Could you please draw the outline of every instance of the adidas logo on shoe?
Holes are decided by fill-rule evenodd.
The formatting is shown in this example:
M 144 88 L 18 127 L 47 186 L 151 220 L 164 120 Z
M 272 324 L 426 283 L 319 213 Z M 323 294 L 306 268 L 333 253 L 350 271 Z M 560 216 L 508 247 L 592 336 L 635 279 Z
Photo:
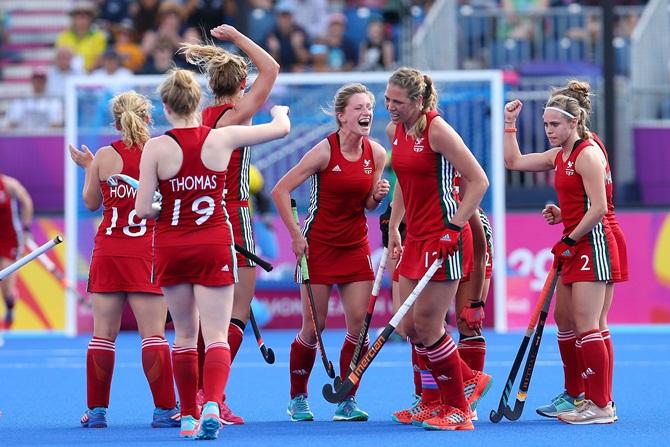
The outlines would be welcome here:
M 341 172 L 341 167 L 340 169 L 339 165 L 336 165 L 332 170 L 332 172 Z
M 308 372 L 304 369 L 296 369 L 298 370 L 293 370 L 292 369 L 291 374 L 294 374 L 304 376 L 308 375 Z
M 451 380 L 451 377 L 444 375 L 440 375 L 436 377 L 438 381 L 439 380 L 442 381 L 446 381 Z

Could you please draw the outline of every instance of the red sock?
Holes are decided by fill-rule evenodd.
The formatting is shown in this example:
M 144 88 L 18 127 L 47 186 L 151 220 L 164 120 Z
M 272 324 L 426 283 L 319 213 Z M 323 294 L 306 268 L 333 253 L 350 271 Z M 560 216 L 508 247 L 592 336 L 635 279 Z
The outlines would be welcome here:
M 243 340 L 245 325 L 245 323 L 240 320 L 236 319 L 232 319 L 229 325 L 228 334 L 228 343 L 230 347 L 231 357 L 231 362 L 235 359 Z
M 203 389 L 203 376 L 205 356 L 205 344 L 201 329 L 200 327 L 198 332 L 197 351 L 198 376 L 197 389 L 199 390 Z
M 231 360 L 231 353 L 230 348 L 227 342 L 215 342 L 208 345 L 206 349 L 203 377 L 203 388 L 205 401 L 220 402 L 223 394 L 230 374 Z
M 565 388 L 569 396 L 576 397 L 583 393 L 585 389 L 581 373 L 584 369 L 579 367 L 578 354 L 576 344 L 576 337 L 573 331 L 558 331 L 557 337 L 559 350 L 563 365 L 564 379 Z
M 315 361 L 317 348 L 317 344 L 310 345 L 303 341 L 298 333 L 291 345 L 289 366 L 291 387 L 290 394 L 292 399 L 299 394 L 303 394 L 307 395 L 307 384 Z
M 416 352 L 415 346 L 412 345 L 411 354 L 412 352 L 412 360 L 413 380 L 415 388 L 415 396 L 422 396 L 421 369 L 418 364 L 419 360 L 418 361 L 418 356 Z
M 582 347 L 580 338 L 575 340 L 575 345 L 579 375 L 582 380 L 585 395 L 590 395 L 589 390 L 589 382 L 583 378 L 583 373 L 586 368 L 584 365 L 583 354 Z
M 427 353 L 432 369 L 432 374 L 439 388 L 443 403 L 459 409 L 468 414 L 470 410 L 464 392 L 464 384 L 461 365 L 463 363 L 459 356 L 456 345 L 449 335 L 445 334 L 440 340 L 433 345 L 426 348 Z
M 608 373 L 609 364 L 607 350 L 604 343 L 599 329 L 594 329 L 581 334 L 582 354 L 584 361 L 585 369 L 582 377 L 589 383 L 586 398 L 591 400 L 600 407 L 606 406 L 609 402 L 608 395 L 608 388 L 609 384 Z
M 166 340 L 160 336 L 153 336 L 142 339 L 142 361 L 144 372 L 152 392 L 155 407 L 165 409 L 173 409 L 176 405 L 176 401 L 174 389 L 173 374 L 169 346 Z
M 460 353 L 458 357 L 460 363 L 462 380 L 465 382 L 475 377 L 477 371 L 473 370 L 460 356 Z
M 196 405 L 196 401 L 198 370 L 198 355 L 195 347 L 187 348 L 182 348 L 177 346 L 173 346 L 172 354 L 173 368 L 175 380 L 179 396 L 182 416 L 190 415 L 199 420 L 200 414 Z
M 614 359 L 614 355 L 613 344 L 611 339 L 611 335 L 609 329 L 607 329 L 601 332 L 608 355 L 608 400 L 611 401 L 614 399 L 612 397 L 613 393 L 613 377 Z
M 417 366 L 419 375 L 421 394 L 421 398 L 423 402 L 441 402 L 441 394 L 431 370 L 431 366 L 426 349 L 423 345 L 414 345 L 414 349 L 417 360 Z
M 340 377 L 343 382 L 346 378 L 345 374 L 349 371 L 351 361 L 358 342 L 358 337 L 356 337 L 347 332 L 341 350 L 339 363 L 340 369 Z M 369 338 L 367 336 L 358 357 L 358 362 L 365 355 L 368 349 L 369 342 Z M 347 397 L 355 395 L 360 383 L 360 381 L 352 390 Z
M 86 370 L 87 384 L 87 402 L 88 408 L 103 407 L 107 408 L 109 404 L 110 391 L 115 359 L 115 341 L 94 336 L 89 343 L 87 353 L 87 366 Z
M 470 369 L 477 371 L 483 371 L 484 367 L 486 350 L 486 344 L 484 336 L 461 336 L 458 345 L 459 357 L 468 365 Z

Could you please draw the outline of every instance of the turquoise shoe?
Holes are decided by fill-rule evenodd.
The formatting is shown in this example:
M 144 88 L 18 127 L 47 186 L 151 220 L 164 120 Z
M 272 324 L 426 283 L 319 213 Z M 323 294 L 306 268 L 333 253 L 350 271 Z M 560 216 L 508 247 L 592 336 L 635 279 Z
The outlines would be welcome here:
M 539 415 L 550 418 L 557 418 L 559 414 L 566 413 L 575 410 L 584 400 L 584 395 L 583 393 L 576 397 L 572 397 L 565 391 L 554 398 L 552 400 L 549 404 L 537 408 L 536 411 Z
M 360 409 L 357 404 L 353 396 L 349 396 L 343 401 L 338 404 L 337 408 L 333 417 L 333 421 L 368 421 L 368 414 Z
M 287 413 L 290 417 L 291 421 L 295 422 L 308 421 L 314 421 L 314 416 L 310 409 L 309 404 L 307 400 L 307 395 L 303 394 L 299 394 L 290 401 L 287 409 Z
M 103 407 L 97 407 L 95 408 L 86 410 L 86 411 L 80 420 L 82 427 L 87 428 L 107 428 L 107 408 Z
M 191 438 L 191 439 L 195 438 L 199 428 L 199 421 L 191 415 L 181 416 L 180 425 L 180 437 L 187 438 Z
M 199 428 L 196 437 L 201 440 L 210 440 L 217 439 L 221 425 L 219 420 L 220 416 L 219 405 L 217 402 L 209 401 L 204 404 L 201 413 L 201 417 L 199 423 Z

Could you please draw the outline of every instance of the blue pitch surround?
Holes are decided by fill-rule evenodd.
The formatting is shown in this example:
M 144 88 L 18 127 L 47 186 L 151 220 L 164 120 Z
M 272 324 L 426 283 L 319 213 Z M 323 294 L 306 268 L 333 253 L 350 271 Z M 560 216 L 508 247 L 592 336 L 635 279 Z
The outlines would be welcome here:
M 278 446 L 297 445 L 315 447 L 338 445 L 392 446 L 423 445 L 428 442 L 466 442 L 473 445 L 549 445 L 550 439 L 572 439 L 571 444 L 614 447 L 621 446 L 666 445 L 670 430 L 667 425 L 670 388 L 667 373 L 670 369 L 670 332 L 665 328 L 645 327 L 641 330 L 613 330 L 615 349 L 615 395 L 620 421 L 610 426 L 571 426 L 539 417 L 533 410 L 561 391 L 562 370 L 554 333 L 547 331 L 536 366 L 524 413 L 519 421 L 493 424 L 488 421 L 488 412 L 496 407 L 501 391 L 522 337 L 520 333 L 504 335 L 485 333 L 488 343 L 487 372 L 495 377 L 490 393 L 479 404 L 479 421 L 474 432 L 429 432 L 416 427 L 402 426 L 391 421 L 389 414 L 413 402 L 409 346 L 404 343 L 388 343 L 365 374 L 357 399 L 361 408 L 370 413 L 370 421 L 361 423 L 330 422 L 336 406 L 327 403 L 321 395 L 321 386 L 329 380 L 317 358 L 310 382 L 310 402 L 316 421 L 312 423 L 290 423 L 285 412 L 288 399 L 288 349 L 296 331 L 265 331 L 264 340 L 277 354 L 276 364 L 266 365 L 249 332 L 233 367 L 227 393 L 230 407 L 247 420 L 246 426 L 224 426 L 217 442 L 232 446 Z M 188 442 L 178 438 L 178 429 L 150 429 L 153 402 L 141 368 L 140 339 L 136 333 L 123 333 L 118 340 L 115 372 L 108 415 L 109 429 L 80 429 L 79 419 L 85 408 L 85 352 L 89 338 L 5 337 L 5 345 L 0 350 L 0 443 L 7 446 L 22 445 L 94 445 L 155 446 Z M 327 352 L 337 361 L 343 335 L 341 331 L 325 331 L 324 338 Z

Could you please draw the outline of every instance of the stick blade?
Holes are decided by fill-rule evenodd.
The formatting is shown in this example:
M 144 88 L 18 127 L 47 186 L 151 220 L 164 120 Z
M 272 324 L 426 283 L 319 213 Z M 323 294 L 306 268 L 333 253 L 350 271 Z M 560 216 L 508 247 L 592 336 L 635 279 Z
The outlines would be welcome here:
M 323 386 L 322 393 L 324 397 L 328 402 L 333 403 L 338 403 L 342 401 L 353 388 L 353 383 L 347 379 L 342 384 L 340 388 L 336 392 L 331 384 L 326 384 Z
M 503 410 L 504 417 L 511 421 L 515 421 L 519 419 L 523 411 L 524 403 L 517 400 L 513 409 L 507 406 Z
M 499 407 L 498 411 L 492 409 L 489 415 L 489 418 L 492 423 L 497 423 L 501 421 L 503 417 L 503 409 Z
M 267 347 L 266 348 L 264 344 L 261 349 L 262 354 L 266 363 L 271 364 L 275 363 L 275 355 L 272 349 Z

